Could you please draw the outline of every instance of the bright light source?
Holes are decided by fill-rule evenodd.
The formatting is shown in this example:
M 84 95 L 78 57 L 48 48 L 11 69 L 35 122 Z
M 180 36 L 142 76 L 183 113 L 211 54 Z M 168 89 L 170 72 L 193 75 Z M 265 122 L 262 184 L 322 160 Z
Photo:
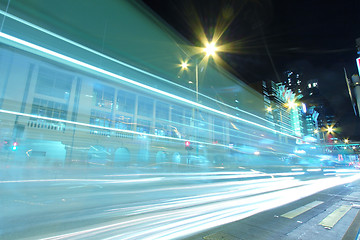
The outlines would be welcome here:
M 302 154 L 306 154 L 306 151 L 304 150 L 294 150 L 294 153 Z
M 332 126 L 328 127 L 326 128 L 328 129 L 326 129 L 328 133 L 333 133 L 334 130 Z
M 181 64 L 181 68 L 185 70 L 188 69 L 189 64 L 186 62 L 182 62 Z
M 269 112 L 273 111 L 272 110 L 272 108 L 270 106 L 265 109 Z
M 254 154 L 255 155 L 260 155 L 260 152 L 259 151 L 255 151 Z
M 289 109 L 293 109 L 297 107 L 297 103 L 294 102 L 296 101 L 291 100 L 293 101 L 289 101 L 287 104 L 287 106 Z
M 319 133 L 319 132 L 316 128 L 314 131 L 315 134 Z
M 344 143 L 348 144 L 349 143 L 349 139 L 344 139 Z
M 215 42 L 210 42 L 212 43 L 208 43 L 204 49 L 204 53 L 205 52 L 207 56 L 214 56 L 217 50 L 217 48 L 215 44 Z

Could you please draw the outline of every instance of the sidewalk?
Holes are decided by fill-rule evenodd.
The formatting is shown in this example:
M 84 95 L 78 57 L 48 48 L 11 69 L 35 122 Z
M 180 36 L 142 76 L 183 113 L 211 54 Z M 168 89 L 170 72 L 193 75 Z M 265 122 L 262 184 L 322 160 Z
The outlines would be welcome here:
M 221 226 L 193 236 L 185 239 L 188 240 L 248 240 L 259 239 L 270 240 L 274 239 L 289 240 L 331 240 L 335 239 L 350 240 L 360 240 L 359 232 L 360 228 L 360 182 L 358 181 L 334 190 L 325 191 L 303 200 L 298 201 L 293 204 L 275 209 L 235 222 Z

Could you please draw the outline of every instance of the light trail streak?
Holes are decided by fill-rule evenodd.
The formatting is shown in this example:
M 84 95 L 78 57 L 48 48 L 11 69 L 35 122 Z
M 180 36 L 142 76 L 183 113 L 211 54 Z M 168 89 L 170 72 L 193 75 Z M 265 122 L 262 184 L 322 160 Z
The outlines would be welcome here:
M 210 194 L 200 194 L 186 198 L 170 198 L 169 200 L 161 202 L 155 202 L 144 205 L 137 205 L 126 208 L 110 209 L 106 212 L 115 216 L 120 213 L 122 221 L 100 226 L 96 226 L 88 229 L 59 235 L 42 239 L 81 239 L 85 238 L 92 239 L 126 239 L 130 240 L 139 239 L 176 239 L 208 229 L 212 227 L 236 221 L 255 214 L 264 211 L 295 201 L 332 187 L 352 182 L 360 179 L 360 174 L 356 174 L 349 177 L 333 177 L 306 181 L 302 181 L 286 178 L 283 182 L 281 178 L 276 181 L 251 184 L 248 180 L 237 190 L 230 184 L 221 188 L 223 192 L 215 192 L 220 186 L 214 185 L 214 193 Z
M 211 98 L 208 96 L 178 84 L 174 83 L 174 82 L 158 76 L 128 64 L 94 50 L 64 37 L 48 30 L 36 25 L 17 17 L 4 11 L 0 10 L 0 14 L 4 15 L 4 21 L 6 16 L 7 17 L 26 25 L 32 28 L 40 31 L 51 36 L 87 51 L 104 58 L 113 62 L 121 65 L 149 76 L 160 80 L 180 88 L 183 90 L 193 92 L 191 93 L 197 94 L 214 102 L 221 105 L 240 112 L 244 113 L 248 115 L 269 123 L 275 124 L 274 123 L 259 116 L 238 108 L 232 106 L 218 100 Z M 275 125 L 285 130 L 292 130 L 276 123 Z
M 0 184 L 17 183 L 34 183 L 53 182 L 72 182 L 70 183 L 77 182 L 81 182 L 85 183 L 89 182 L 104 183 L 110 184 L 111 183 L 128 183 L 147 182 L 161 181 L 164 179 L 160 177 L 157 178 L 138 179 L 120 180 L 113 180 L 93 179 L 42 179 L 22 180 L 14 180 L 4 181 L 0 181 Z
M 23 40 L 4 33 L 0 31 L 0 37 L 7 40 L 21 45 L 31 49 L 39 52 L 44 53 L 48 56 L 55 57 L 55 59 L 61 59 L 67 63 L 71 63 L 89 70 L 117 79 L 135 86 L 140 87 L 159 94 L 179 101 L 185 103 L 189 104 L 216 114 L 223 117 L 223 116 L 243 122 L 250 125 L 282 135 L 287 136 L 291 138 L 298 139 L 298 137 L 276 130 L 262 125 L 227 113 L 209 107 L 187 99 L 149 86 L 111 72 L 92 65 L 78 60 L 64 55 L 45 48 Z
M 320 168 L 316 168 L 314 169 L 308 169 L 305 171 L 312 172 L 319 172 L 323 170 Z

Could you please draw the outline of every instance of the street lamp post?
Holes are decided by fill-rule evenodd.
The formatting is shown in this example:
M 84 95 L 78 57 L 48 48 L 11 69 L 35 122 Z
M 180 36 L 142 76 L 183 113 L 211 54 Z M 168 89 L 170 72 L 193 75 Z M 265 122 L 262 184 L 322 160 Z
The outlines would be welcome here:
M 217 49 L 215 42 L 212 42 L 207 44 L 206 45 L 202 50 L 205 54 L 207 58 L 208 57 L 215 56 Z M 198 102 L 199 86 L 199 64 L 197 58 L 195 61 L 195 84 L 196 98 L 196 102 Z M 181 66 L 183 70 L 187 70 L 189 65 L 187 62 L 183 62 L 182 61 Z
M 197 104 L 199 101 L 199 66 L 198 59 L 195 59 L 195 84 L 196 100 Z M 215 44 L 215 42 L 212 42 L 208 44 L 202 49 L 203 50 L 201 51 L 206 53 L 206 57 L 214 56 L 216 54 L 217 48 Z M 198 129 L 195 123 L 195 121 L 197 110 L 196 111 L 194 107 L 193 109 L 193 125 L 195 129 L 195 139 L 197 139 L 198 135 Z M 182 61 L 181 66 L 182 70 L 187 70 L 189 66 L 189 65 L 187 61 L 183 62 Z M 198 146 L 196 148 L 196 154 L 199 151 Z

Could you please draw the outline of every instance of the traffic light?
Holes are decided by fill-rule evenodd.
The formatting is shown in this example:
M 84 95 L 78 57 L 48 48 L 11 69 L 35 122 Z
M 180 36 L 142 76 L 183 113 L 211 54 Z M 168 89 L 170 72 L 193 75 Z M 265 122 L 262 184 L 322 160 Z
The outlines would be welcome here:
M 16 141 L 14 143 L 13 141 L 13 145 L 12 150 L 15 151 L 17 150 L 18 144 Z
M 188 150 L 192 150 L 193 149 L 190 142 L 189 141 L 185 141 L 185 149 Z

